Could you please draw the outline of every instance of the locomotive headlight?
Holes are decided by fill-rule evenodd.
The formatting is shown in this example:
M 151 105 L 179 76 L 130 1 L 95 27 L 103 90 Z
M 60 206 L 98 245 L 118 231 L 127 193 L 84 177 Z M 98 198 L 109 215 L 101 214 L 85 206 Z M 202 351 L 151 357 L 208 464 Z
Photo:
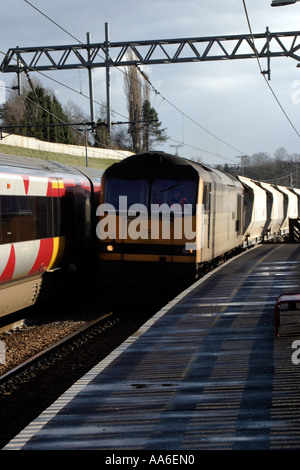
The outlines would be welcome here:
M 111 245 L 107 245 L 106 247 L 106 251 L 109 252 L 113 252 L 114 250 L 114 246 L 110 244 Z
M 195 250 L 193 248 L 189 248 L 185 247 L 186 248 L 183 248 L 182 252 L 184 253 L 182 254 L 191 255 L 195 255 Z

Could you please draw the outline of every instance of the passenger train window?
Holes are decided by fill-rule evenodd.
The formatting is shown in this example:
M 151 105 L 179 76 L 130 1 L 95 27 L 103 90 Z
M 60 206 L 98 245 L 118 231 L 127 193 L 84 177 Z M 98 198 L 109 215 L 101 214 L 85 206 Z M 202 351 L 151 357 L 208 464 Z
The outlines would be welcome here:
M 2 214 L 5 215 L 11 215 L 9 216 L 17 215 L 18 211 L 17 196 L 12 196 L 2 195 L 1 198 L 1 204 Z
M 53 224 L 51 219 L 55 216 L 52 207 L 52 198 L 46 197 L 37 197 L 35 200 L 35 238 L 40 239 L 44 238 L 48 238 L 54 236 L 52 228 Z
M 19 228 L 19 241 L 24 241 L 34 239 L 35 237 L 34 214 L 33 216 L 34 207 L 33 209 L 34 202 L 34 198 L 29 196 L 20 196 L 16 199 L 18 199 L 18 208 L 19 216 L 18 220 Z
M 11 243 L 15 241 L 19 238 L 17 219 L 18 219 L 18 211 L 17 196 L 10 196 L 2 195 L 1 198 L 2 224 L 1 222 L 2 240 L 3 244 L 7 243 Z
M 19 208 L 19 214 L 22 215 L 29 215 L 33 213 L 33 198 L 28 196 L 20 196 L 19 198 L 18 196 Z
M 148 205 L 149 183 L 145 180 L 126 180 L 115 178 L 110 178 L 107 182 L 106 186 L 105 197 L 105 202 L 113 205 L 114 209 L 119 211 L 119 204 L 121 196 L 127 196 L 127 209 L 132 205 L 136 203 L 142 204 L 146 206 Z
M 23 196 L 13 196 L 1 195 L 1 205 L 2 221 L 1 225 L 2 239 L 2 244 L 28 240 L 34 237 L 33 201 L 33 197 Z

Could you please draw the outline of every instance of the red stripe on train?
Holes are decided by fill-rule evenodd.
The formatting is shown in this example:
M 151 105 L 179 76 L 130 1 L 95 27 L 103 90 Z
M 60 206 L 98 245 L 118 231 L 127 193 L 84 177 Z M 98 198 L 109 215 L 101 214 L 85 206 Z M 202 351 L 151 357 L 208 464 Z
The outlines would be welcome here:
M 12 244 L 9 258 L 5 268 L 0 277 L 0 282 L 5 282 L 11 280 L 14 272 L 15 266 L 16 257 L 15 256 L 15 250 L 13 245 Z
M 40 246 L 38 254 L 36 260 L 29 273 L 27 274 L 34 274 L 36 273 L 45 271 L 48 267 L 52 258 L 53 248 L 54 243 L 52 238 L 48 238 L 50 239 L 41 239 L 40 242 Z
M 24 186 L 26 196 L 28 194 L 29 182 L 29 176 L 25 175 L 22 175 Z

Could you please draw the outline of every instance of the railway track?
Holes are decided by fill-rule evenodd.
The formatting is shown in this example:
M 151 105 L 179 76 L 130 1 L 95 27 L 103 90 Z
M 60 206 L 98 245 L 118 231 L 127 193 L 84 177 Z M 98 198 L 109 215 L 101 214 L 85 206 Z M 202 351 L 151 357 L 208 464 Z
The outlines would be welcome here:
M 18 376 L 27 372 L 29 368 L 35 368 L 43 362 L 47 362 L 51 361 L 50 356 L 58 356 L 62 354 L 65 349 L 79 341 L 82 341 L 84 336 L 95 334 L 95 331 L 101 328 L 105 328 L 104 321 L 110 319 L 112 324 L 117 321 L 117 320 L 112 312 L 101 315 L 100 317 L 88 322 L 83 326 L 77 329 L 63 338 L 54 343 L 28 358 L 2 375 L 0 375 L 0 389 Z M 93 329 L 94 333 L 91 333 Z

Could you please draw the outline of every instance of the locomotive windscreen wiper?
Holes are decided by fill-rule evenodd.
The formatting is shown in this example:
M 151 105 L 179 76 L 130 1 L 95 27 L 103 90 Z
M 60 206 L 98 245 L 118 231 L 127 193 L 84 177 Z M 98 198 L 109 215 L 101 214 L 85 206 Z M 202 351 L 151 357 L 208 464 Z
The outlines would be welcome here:
M 161 192 L 165 192 L 178 187 L 179 183 L 178 183 L 171 185 L 172 186 L 166 188 L 162 190 L 161 191 Z

